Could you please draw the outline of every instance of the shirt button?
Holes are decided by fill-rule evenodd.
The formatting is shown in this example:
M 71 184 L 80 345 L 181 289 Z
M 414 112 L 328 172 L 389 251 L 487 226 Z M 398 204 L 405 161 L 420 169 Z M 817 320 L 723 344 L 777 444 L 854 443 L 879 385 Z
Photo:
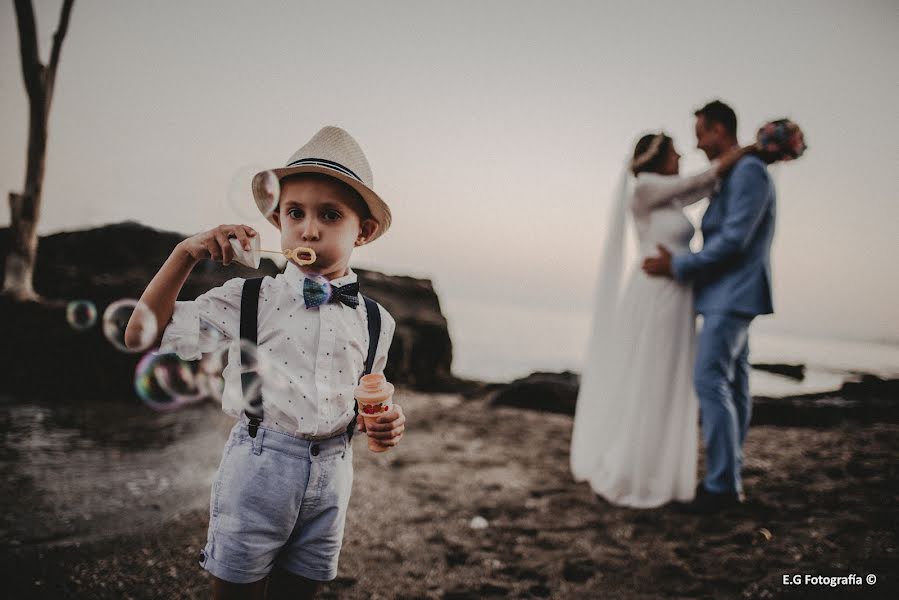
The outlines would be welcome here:
M 311 446 L 311 452 L 312 456 L 318 456 L 320 452 L 320 448 L 318 444 Z

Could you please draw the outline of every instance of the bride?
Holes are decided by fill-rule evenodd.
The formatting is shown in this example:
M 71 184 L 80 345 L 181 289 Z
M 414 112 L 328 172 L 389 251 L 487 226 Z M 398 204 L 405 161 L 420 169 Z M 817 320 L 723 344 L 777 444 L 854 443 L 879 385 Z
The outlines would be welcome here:
M 656 507 L 673 500 L 692 500 L 696 481 L 698 447 L 698 407 L 692 384 L 695 326 L 691 287 L 666 278 L 651 278 L 635 267 L 626 282 L 622 281 L 626 212 L 632 215 L 641 257 L 655 254 L 660 244 L 675 254 L 687 251 L 695 229 L 681 209 L 710 195 L 720 178 L 730 170 L 744 151 L 734 150 L 704 172 L 688 177 L 679 176 L 679 156 L 670 137 L 662 133 L 643 136 L 637 143 L 628 169 L 620 186 L 602 260 L 591 339 L 582 372 L 571 444 L 571 468 L 576 481 L 589 481 L 594 492 L 615 504 L 640 508 Z

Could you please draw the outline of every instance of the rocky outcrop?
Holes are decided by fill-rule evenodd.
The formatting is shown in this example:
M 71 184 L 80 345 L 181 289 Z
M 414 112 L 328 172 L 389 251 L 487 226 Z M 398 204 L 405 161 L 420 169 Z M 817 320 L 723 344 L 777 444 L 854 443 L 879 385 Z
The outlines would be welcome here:
M 799 381 L 804 380 L 806 367 L 804 364 L 759 363 L 752 363 L 751 366 L 754 370 L 763 371 L 787 377 Z
M 845 382 L 841 389 L 832 392 L 808 394 L 779 398 L 755 396 L 753 400 L 752 424 L 807 427 L 829 427 L 846 421 L 899 423 L 899 380 L 881 378 L 871 375 L 859 375 L 857 380 Z M 579 386 L 579 375 L 568 371 L 561 373 L 537 372 L 508 384 L 492 385 L 485 390 L 490 396 L 492 405 L 511 406 L 539 411 L 574 414 Z
M 66 324 L 65 307 L 69 300 L 90 299 L 101 314 L 108 304 L 121 298 L 137 298 L 183 236 L 179 233 L 159 231 L 130 221 L 88 230 L 58 233 L 40 239 L 34 285 L 45 302 L 19 304 L 0 297 L 0 330 L 4 343 L 0 345 L 0 393 L 78 397 L 131 392 L 133 373 L 139 356 L 118 352 L 103 338 L 99 325 L 79 333 Z M 382 304 L 396 319 L 397 327 L 388 362 L 387 376 L 391 381 L 424 389 L 436 389 L 459 384 L 451 375 L 452 344 L 438 298 L 429 280 L 387 275 L 373 271 L 357 270 L 363 292 Z M 178 297 L 188 301 L 232 278 L 277 274 L 279 270 L 271 260 L 263 260 L 259 271 L 234 264 L 226 267 L 212 261 L 202 261 L 194 270 Z M 0 279 L 9 243 L 9 229 L 0 229 Z
M 497 388 L 491 399 L 491 404 L 517 407 L 543 411 L 574 415 L 579 385 L 579 376 L 569 371 L 560 373 L 544 372 L 535 372 L 528 376 Z

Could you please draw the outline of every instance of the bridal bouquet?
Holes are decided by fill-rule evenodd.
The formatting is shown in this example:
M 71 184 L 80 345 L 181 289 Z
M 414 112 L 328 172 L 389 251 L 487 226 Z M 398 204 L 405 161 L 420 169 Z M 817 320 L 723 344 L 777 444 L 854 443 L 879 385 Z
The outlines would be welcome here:
M 757 132 L 757 149 L 773 160 L 787 161 L 799 158 L 807 148 L 802 130 L 797 124 L 788 119 L 780 119 L 765 124 Z

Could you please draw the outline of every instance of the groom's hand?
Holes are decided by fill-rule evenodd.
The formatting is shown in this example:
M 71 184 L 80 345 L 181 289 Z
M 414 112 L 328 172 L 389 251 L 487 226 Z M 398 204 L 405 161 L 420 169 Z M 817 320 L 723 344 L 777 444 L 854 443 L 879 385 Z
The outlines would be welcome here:
M 671 278 L 673 275 L 671 264 L 671 254 L 664 246 L 658 245 L 657 248 L 659 252 L 658 256 L 645 258 L 642 267 L 644 272 L 651 276 L 663 276 Z

